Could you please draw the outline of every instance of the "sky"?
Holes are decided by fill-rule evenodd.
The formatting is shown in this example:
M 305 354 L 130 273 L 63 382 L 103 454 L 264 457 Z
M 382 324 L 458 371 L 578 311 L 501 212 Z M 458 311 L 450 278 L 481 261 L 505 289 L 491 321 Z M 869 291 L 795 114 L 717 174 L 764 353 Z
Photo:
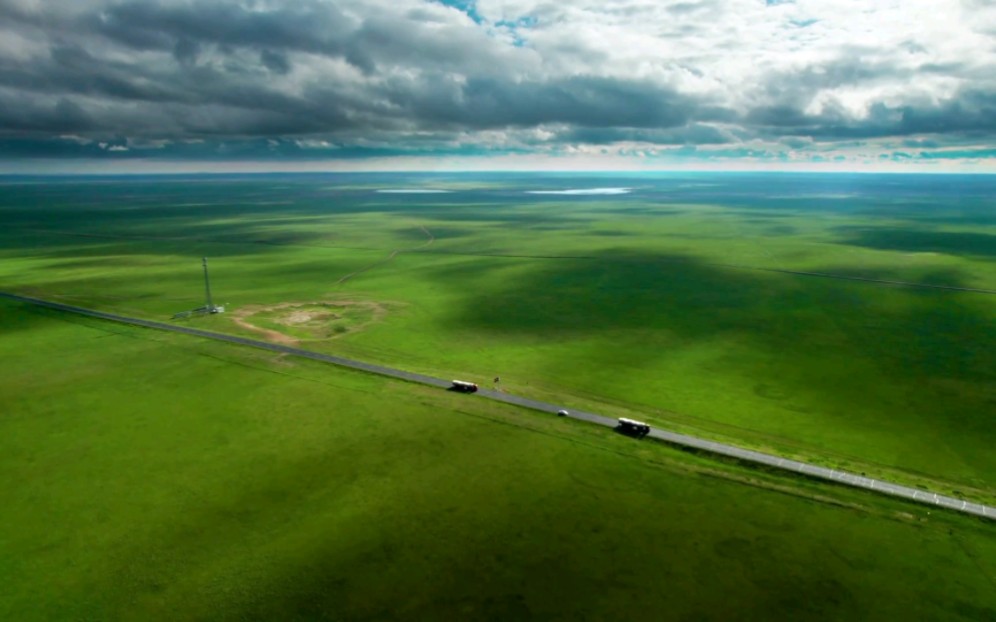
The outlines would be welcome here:
M 815 170 L 996 172 L 996 0 L 0 0 L 0 173 L 61 172 L 427 170 Z

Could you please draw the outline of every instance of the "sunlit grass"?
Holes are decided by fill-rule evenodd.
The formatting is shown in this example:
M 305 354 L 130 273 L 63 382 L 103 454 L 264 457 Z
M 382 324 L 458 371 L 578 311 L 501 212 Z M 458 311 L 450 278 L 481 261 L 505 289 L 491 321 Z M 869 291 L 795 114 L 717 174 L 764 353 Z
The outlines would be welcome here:
M 991 580 L 996 552 L 989 524 L 847 489 L 746 471 L 571 420 L 248 349 L 0 302 L 0 357 L 12 363 L 0 379 L 0 499 L 0 618 L 5 620 L 152 619 L 432 619 L 716 619 L 784 617 L 801 619 L 989 619 L 996 609 Z
M 580 185 L 577 178 L 381 176 L 374 180 L 299 178 L 197 184 L 144 182 L 22 188 L 2 199 L 6 221 L 0 275 L 6 288 L 94 307 L 162 319 L 202 303 L 199 257 L 210 256 L 216 299 L 232 309 L 348 298 L 380 304 L 390 312 L 332 339 L 309 342 L 309 347 L 421 371 L 485 382 L 499 374 L 507 390 L 609 411 L 632 411 L 665 426 L 983 497 L 991 496 L 996 482 L 996 432 L 988 415 L 996 406 L 996 296 L 768 272 L 769 267 L 844 276 L 996 290 L 996 220 L 978 188 L 962 197 L 915 177 L 879 189 L 872 178 L 748 176 L 604 180 L 595 185 L 636 187 L 634 194 L 615 197 L 535 197 L 520 190 Z M 385 195 L 372 192 L 378 183 L 386 187 L 444 184 L 455 192 L 438 195 Z M 191 320 L 198 326 L 247 334 L 229 315 Z M 267 326 L 304 340 L 314 333 L 264 319 Z

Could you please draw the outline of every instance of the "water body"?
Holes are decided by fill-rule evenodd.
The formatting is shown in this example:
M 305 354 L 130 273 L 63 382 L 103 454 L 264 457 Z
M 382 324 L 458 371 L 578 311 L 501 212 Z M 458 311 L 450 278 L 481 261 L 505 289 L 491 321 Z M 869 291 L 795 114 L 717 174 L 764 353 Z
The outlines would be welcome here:
M 534 190 L 526 191 L 527 194 L 546 195 L 569 195 L 573 196 L 586 195 L 615 195 L 630 194 L 631 188 L 596 188 L 578 189 L 574 189 L 552 190 Z
M 438 189 L 412 188 L 399 188 L 395 189 L 380 189 L 376 190 L 377 193 L 386 194 L 444 194 L 449 192 L 448 190 Z

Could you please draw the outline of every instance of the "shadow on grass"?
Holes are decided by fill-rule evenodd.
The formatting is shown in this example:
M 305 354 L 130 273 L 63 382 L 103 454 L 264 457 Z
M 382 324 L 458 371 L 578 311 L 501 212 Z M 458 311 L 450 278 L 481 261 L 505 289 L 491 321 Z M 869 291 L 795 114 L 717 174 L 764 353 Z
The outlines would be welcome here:
M 982 233 L 931 231 L 914 229 L 878 227 L 870 228 L 860 228 L 846 227 L 837 230 L 844 234 L 842 242 L 853 245 L 882 250 L 889 250 L 909 252 L 937 252 L 959 256 L 970 255 L 996 257 L 996 235 Z
M 681 255 L 596 253 L 591 259 L 533 263 L 516 275 L 493 278 L 477 264 L 447 267 L 436 276 L 447 283 L 475 283 L 474 294 L 446 320 L 471 331 L 519 338 L 526 335 L 543 342 L 582 340 L 593 345 L 590 357 L 605 366 L 609 360 L 633 369 L 652 367 L 672 350 L 694 350 L 698 343 L 730 343 L 730 359 L 715 363 L 725 372 L 754 377 L 758 383 L 770 378 L 798 393 L 813 394 L 843 410 L 870 407 L 861 400 L 882 395 L 876 387 L 881 382 L 906 389 L 903 406 L 936 420 L 955 419 L 992 437 L 994 430 L 980 414 L 989 408 L 985 386 L 996 386 L 996 332 L 992 297 L 944 290 L 926 290 L 860 282 L 738 270 L 711 265 Z M 861 271 L 862 276 L 894 280 L 897 275 L 884 271 Z M 952 284 L 959 283 L 955 274 L 937 275 Z M 564 361 L 562 365 L 586 366 L 585 362 Z M 966 394 L 943 388 L 961 386 Z M 940 399 L 949 400 L 942 409 L 938 405 Z M 763 369 L 751 367 L 763 360 Z
M 638 440 L 645 438 L 646 434 L 632 429 L 618 426 L 613 429 L 614 433 L 631 438 Z
M 481 224 L 524 227 L 541 231 L 579 228 L 607 217 L 674 215 L 682 210 L 635 201 L 574 198 L 570 201 L 541 200 L 516 192 L 498 195 L 463 192 L 434 195 L 407 195 L 390 198 L 374 192 L 326 188 L 334 180 L 312 177 L 263 179 L 214 179 L 205 184 L 192 180 L 92 180 L 6 186 L 0 198 L 0 215 L 7 230 L 18 234 L 5 245 L 12 250 L 42 250 L 75 247 L 114 243 L 139 242 L 139 248 L 151 242 L 174 242 L 194 248 L 208 244 L 256 245 L 260 251 L 268 245 L 328 245 L 336 240 L 336 217 L 363 215 L 396 215 L 429 221 L 455 223 L 450 227 L 437 226 L 432 234 L 439 238 L 460 237 L 463 222 L 473 229 Z M 245 248 L 215 249 L 215 254 L 245 254 Z M 123 245 L 114 251 L 129 254 L 140 252 Z M 415 240 L 424 236 L 419 230 L 411 234 Z
M 3 327 L 2 333 L 9 337 L 12 333 L 30 331 L 37 329 L 43 329 L 52 325 L 52 317 L 62 318 L 56 313 L 37 306 L 0 297 L 0 323 Z

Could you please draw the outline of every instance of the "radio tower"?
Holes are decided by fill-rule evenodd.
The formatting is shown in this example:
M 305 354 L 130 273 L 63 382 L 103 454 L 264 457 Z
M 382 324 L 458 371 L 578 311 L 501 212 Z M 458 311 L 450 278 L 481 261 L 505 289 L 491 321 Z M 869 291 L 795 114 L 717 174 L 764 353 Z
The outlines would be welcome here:
M 215 306 L 213 303 L 211 293 L 209 278 L 207 257 L 202 258 L 204 273 L 206 297 L 206 309 L 208 313 L 216 313 L 223 312 L 224 308 Z
M 193 310 L 180 312 L 173 315 L 173 319 L 184 319 L 193 316 L 199 316 L 205 314 L 212 314 L 223 313 L 225 309 L 224 306 L 218 306 L 214 305 L 212 298 L 209 277 L 207 257 L 202 257 L 202 262 L 204 273 L 206 302 L 205 306 L 199 307 Z

